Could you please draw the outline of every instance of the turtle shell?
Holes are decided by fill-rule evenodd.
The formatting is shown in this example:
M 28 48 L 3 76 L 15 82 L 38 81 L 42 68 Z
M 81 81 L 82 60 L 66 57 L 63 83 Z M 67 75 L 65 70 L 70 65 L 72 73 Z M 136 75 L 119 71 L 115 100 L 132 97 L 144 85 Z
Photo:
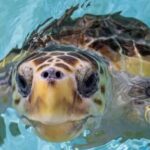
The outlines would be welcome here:
M 21 50 L 16 48 L 11 51 L 0 63 L 0 68 L 5 67 L 5 72 L 11 73 L 9 65 L 20 61 L 24 61 L 25 58 L 31 52 L 39 49 L 48 50 L 48 43 L 54 42 L 60 44 L 73 45 L 80 48 L 84 50 L 89 49 L 96 51 L 105 57 L 111 62 L 116 70 L 122 70 L 134 74 L 146 76 L 150 76 L 150 41 L 150 32 L 149 27 L 137 19 L 124 17 L 117 13 L 110 15 L 95 15 L 87 14 L 82 17 L 74 19 L 71 18 L 72 13 L 78 8 L 73 6 L 71 9 L 67 10 L 64 16 L 57 20 L 52 21 L 49 19 L 41 25 L 39 25 L 37 29 L 30 34 L 25 41 Z M 8 78 L 5 83 L 6 87 L 2 88 L 0 89 L 10 87 Z M 44 125 L 44 131 L 46 134 L 49 127 Z M 4 74 L 3 80 L 10 76 Z M 8 72 L 6 68 L 8 64 Z M 2 81 L 1 85 L 4 83 Z M 5 90 L 1 90 L 2 92 Z M 146 116 L 147 119 L 147 113 Z
M 102 54 L 103 56 L 108 58 L 112 63 L 115 69 L 120 70 L 126 71 L 133 74 L 141 75 L 146 76 L 150 76 L 150 30 L 148 26 L 142 22 L 134 18 L 130 18 L 122 16 L 120 12 L 114 14 L 106 15 L 95 15 L 87 14 L 82 17 L 74 19 L 71 18 L 72 13 L 78 8 L 73 6 L 71 9 L 67 10 L 65 14 L 59 19 L 51 22 L 49 18 L 45 23 L 41 25 L 29 36 L 28 40 L 24 41 L 23 49 L 29 50 L 33 50 L 37 49 L 41 47 L 45 47 L 49 42 L 54 41 L 61 44 L 68 44 L 74 45 L 83 49 L 90 49 L 98 52 Z

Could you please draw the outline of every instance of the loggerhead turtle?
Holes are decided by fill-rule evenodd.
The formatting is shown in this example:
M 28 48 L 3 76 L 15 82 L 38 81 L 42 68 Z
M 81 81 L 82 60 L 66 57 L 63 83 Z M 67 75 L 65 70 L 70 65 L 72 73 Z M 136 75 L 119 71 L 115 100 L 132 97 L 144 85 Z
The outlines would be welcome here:
M 71 19 L 71 15 L 75 11 L 76 6 L 66 11 L 66 13 L 61 18 L 50 23 L 46 22 L 38 27 L 25 41 L 21 49 L 14 48 L 1 62 L 0 95 L 2 100 L 5 97 L 17 111 L 21 118 L 34 127 L 39 136 L 46 140 L 55 142 L 64 141 L 72 139 L 80 134 L 84 127 L 91 123 L 91 119 L 101 124 L 96 130 L 102 132 L 97 137 L 98 143 L 103 143 L 120 136 L 127 137 L 141 137 L 150 138 L 149 132 L 150 128 L 150 73 L 149 69 L 150 65 L 149 61 L 150 49 L 149 35 L 150 31 L 148 27 L 137 19 L 124 17 L 117 13 L 109 15 L 99 16 L 87 14 L 80 18 L 75 19 Z M 1 101 L 1 113 L 9 105 Z

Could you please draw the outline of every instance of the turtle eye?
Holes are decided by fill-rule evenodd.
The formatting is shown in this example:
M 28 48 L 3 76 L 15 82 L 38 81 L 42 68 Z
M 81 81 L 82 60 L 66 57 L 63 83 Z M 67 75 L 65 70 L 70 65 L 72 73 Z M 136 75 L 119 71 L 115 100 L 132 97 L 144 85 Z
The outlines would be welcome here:
M 149 85 L 146 89 L 146 94 L 149 98 L 150 96 L 150 87 Z
M 22 96 L 25 97 L 30 93 L 30 87 L 27 83 L 26 79 L 21 75 L 17 74 L 16 76 L 16 80 L 18 85 L 19 91 Z
M 99 80 L 98 73 L 93 72 L 93 73 L 90 74 L 85 76 L 82 80 L 78 78 L 77 79 L 77 85 L 78 91 L 81 95 L 85 97 L 89 97 L 95 93 L 98 89 L 98 84 Z

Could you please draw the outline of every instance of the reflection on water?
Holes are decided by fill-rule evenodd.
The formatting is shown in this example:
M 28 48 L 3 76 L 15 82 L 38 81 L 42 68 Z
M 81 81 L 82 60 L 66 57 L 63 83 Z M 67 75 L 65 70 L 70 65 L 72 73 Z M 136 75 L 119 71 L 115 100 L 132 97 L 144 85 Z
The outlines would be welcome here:
M 6 124 L 5 129 L 3 126 L 3 131 L 0 131 L 2 133 L 0 137 L 1 137 L 0 141 L 7 133 L 7 138 L 4 139 L 5 144 L 1 145 L 0 150 L 8 150 L 11 148 L 13 148 L 15 150 L 23 150 L 27 150 L 32 148 L 34 150 L 60 150 L 58 149 L 67 150 L 74 150 L 72 149 L 78 150 L 83 149 L 87 149 L 87 146 L 83 144 L 86 144 L 85 137 L 87 134 L 88 136 L 89 131 L 85 131 L 82 136 L 79 137 L 72 141 L 67 142 L 59 144 L 53 143 L 48 143 L 40 139 L 35 135 L 33 130 L 30 128 L 26 129 L 23 123 L 19 121 L 17 116 L 13 109 L 8 109 L 5 115 L 1 115 L 6 119 L 4 119 Z M 150 144 L 149 140 L 145 139 L 135 140 L 137 139 L 132 140 L 128 140 L 122 143 L 122 139 L 120 138 L 119 138 L 109 142 L 108 144 L 102 146 L 98 146 L 90 149 L 91 150 L 116 150 L 122 150 L 130 148 L 130 149 L 141 150 L 149 150 L 149 144 Z M 12 122 L 18 123 L 19 131 L 16 131 L 15 136 L 10 132 L 9 127 L 9 123 Z M 0 120 L 1 121 L 0 126 L 2 125 L 3 119 Z M 20 131 L 23 134 L 20 134 L 19 136 Z M 79 145 L 80 143 L 80 146 L 76 146 Z

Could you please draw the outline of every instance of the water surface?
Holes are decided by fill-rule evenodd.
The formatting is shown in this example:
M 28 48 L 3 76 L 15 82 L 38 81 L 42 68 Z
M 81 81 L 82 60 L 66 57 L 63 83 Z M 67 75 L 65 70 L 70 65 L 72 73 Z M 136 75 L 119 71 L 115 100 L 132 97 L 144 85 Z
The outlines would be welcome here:
M 150 5 L 149 0 L 138 0 L 134 1 L 128 0 L 93 0 L 89 1 L 81 0 L 56 0 L 58 1 L 52 0 L 1 0 L 0 3 L 0 58 L 3 58 L 12 48 L 17 46 L 20 47 L 26 36 L 29 33 L 49 17 L 58 18 L 63 14 L 65 10 L 80 3 L 80 7 L 84 2 L 85 4 L 81 7 L 74 13 L 73 17 L 77 17 L 81 16 L 86 13 L 101 14 L 113 13 L 121 10 L 123 15 L 137 18 L 143 21 L 150 26 L 150 15 L 149 11 L 150 9 Z M 58 143 L 50 143 L 42 140 L 36 136 L 31 128 L 26 129 L 23 123 L 19 119 L 16 114 L 14 110 L 8 109 L 6 113 L 2 115 L 3 118 L 6 124 L 5 128 L 1 128 L 0 131 L 5 137 L 4 144 L 1 145 L 0 150 L 36 150 L 54 150 L 65 149 L 63 150 L 79 149 L 74 147 L 74 145 L 79 144 L 85 144 L 84 135 L 89 134 L 86 130 L 81 137 L 69 142 L 57 144 Z M 150 144 L 150 140 L 144 139 L 136 139 L 132 140 L 130 139 L 122 143 L 120 138 L 111 141 L 107 144 L 103 146 L 99 147 L 92 148 L 92 150 L 149 150 L 150 148 L 148 145 Z M 11 122 L 19 123 L 19 129 L 15 128 L 15 125 L 10 125 Z M 12 132 L 15 130 L 17 132 Z M 21 134 L 17 133 L 20 132 Z

